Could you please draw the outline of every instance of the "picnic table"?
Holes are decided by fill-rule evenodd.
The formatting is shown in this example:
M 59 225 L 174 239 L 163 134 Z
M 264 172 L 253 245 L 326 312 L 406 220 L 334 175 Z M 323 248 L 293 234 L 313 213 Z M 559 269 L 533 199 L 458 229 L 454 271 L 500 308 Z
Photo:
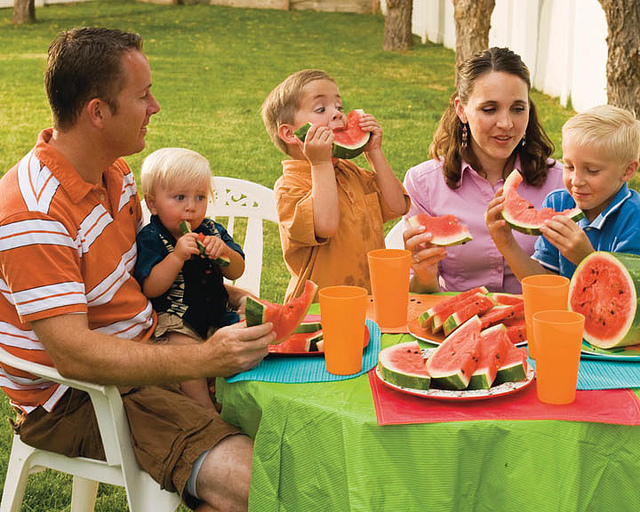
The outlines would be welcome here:
M 494 410 L 490 419 L 465 411 L 462 403 L 453 404 L 445 415 L 437 408 L 441 402 L 428 405 L 436 411 L 416 423 L 382 425 L 374 402 L 375 374 L 364 373 L 356 377 L 332 382 L 288 383 L 245 380 L 234 382 L 218 379 L 216 391 L 223 406 L 223 419 L 240 427 L 255 440 L 249 510 L 263 512 L 364 511 L 498 511 L 507 510 L 530 511 L 636 510 L 640 501 L 640 485 L 636 482 L 640 469 L 640 390 L 610 392 L 621 400 L 620 411 L 628 424 L 618 424 L 615 408 L 611 417 L 565 413 L 561 419 L 521 419 L 507 407 L 501 410 L 499 401 L 522 400 L 526 392 L 535 400 L 535 385 L 507 397 L 474 402 L 472 407 L 488 406 Z M 407 334 L 382 334 L 380 341 L 382 347 L 411 339 Z M 603 392 L 579 391 L 580 403 L 588 409 L 589 397 L 599 397 L 602 405 L 608 403 Z M 409 399 L 434 403 L 431 399 L 405 396 Z

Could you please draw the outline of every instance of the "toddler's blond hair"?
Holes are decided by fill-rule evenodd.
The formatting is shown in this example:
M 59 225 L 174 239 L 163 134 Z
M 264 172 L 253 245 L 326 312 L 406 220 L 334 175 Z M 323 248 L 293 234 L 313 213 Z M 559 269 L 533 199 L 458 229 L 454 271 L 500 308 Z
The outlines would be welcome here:
M 603 153 L 607 159 L 625 165 L 640 158 L 640 123 L 630 111 L 610 105 L 601 105 L 578 114 L 569 119 L 564 125 L 562 131 L 563 140 L 570 138 L 577 147 L 584 147 L 591 146 L 597 151 Z
M 153 197 L 158 188 L 166 189 L 193 184 L 206 183 L 209 197 L 213 195 L 211 170 L 207 159 L 195 151 L 185 148 L 167 147 L 155 151 L 146 157 L 141 167 L 141 188 L 145 197 L 149 196 Z
M 309 83 L 319 80 L 328 80 L 335 83 L 335 80 L 322 70 L 314 69 L 304 69 L 293 74 L 288 77 L 271 91 L 263 103 L 261 110 L 262 117 L 269 136 L 276 146 L 287 154 L 287 144 L 278 136 L 278 128 L 283 124 L 292 124 L 296 114 L 300 106 L 300 102 L 304 89 Z

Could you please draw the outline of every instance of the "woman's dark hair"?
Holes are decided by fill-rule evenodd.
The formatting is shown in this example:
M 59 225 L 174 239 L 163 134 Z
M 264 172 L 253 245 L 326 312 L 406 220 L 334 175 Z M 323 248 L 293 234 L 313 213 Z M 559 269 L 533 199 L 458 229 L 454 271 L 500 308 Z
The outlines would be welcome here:
M 61 129 L 72 127 L 77 120 L 83 107 L 93 98 L 99 97 L 106 102 L 113 111 L 117 111 L 117 96 L 124 85 L 124 79 L 121 61 L 122 55 L 131 50 L 142 51 L 142 38 L 137 34 L 104 28 L 84 27 L 61 32 L 49 46 L 47 65 L 45 75 L 45 85 L 53 116 L 54 127 Z
M 442 116 L 430 147 L 430 158 L 443 159 L 443 170 L 446 183 L 451 189 L 458 188 L 461 175 L 461 163 L 464 158 L 478 173 L 483 174 L 481 166 L 469 143 L 467 147 L 462 148 L 462 138 L 463 124 L 456 113 L 454 102 L 457 96 L 465 106 L 473 92 L 476 81 L 487 73 L 494 72 L 504 72 L 521 78 L 527 85 L 527 90 L 531 89 L 530 75 L 528 69 L 519 56 L 507 48 L 492 47 L 477 54 L 460 65 L 457 71 L 457 90 L 451 95 L 448 107 Z M 544 183 L 550 166 L 548 160 L 555 150 L 554 145 L 539 122 L 535 105 L 529 96 L 529 119 L 525 134 L 526 144 L 519 143 L 512 154 L 512 159 L 519 155 L 525 182 L 539 187 Z

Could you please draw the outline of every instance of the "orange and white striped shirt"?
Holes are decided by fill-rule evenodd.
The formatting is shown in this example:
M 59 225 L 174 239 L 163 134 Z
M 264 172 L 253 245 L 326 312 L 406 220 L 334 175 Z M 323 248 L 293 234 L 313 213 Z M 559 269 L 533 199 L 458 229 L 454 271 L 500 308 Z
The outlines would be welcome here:
M 40 133 L 36 146 L 0 180 L 0 347 L 23 359 L 51 366 L 52 362 L 30 325 L 30 321 L 71 313 L 86 313 L 91 329 L 124 338 L 133 339 L 147 336 L 155 320 L 151 305 L 132 276 L 136 255 L 135 237 L 141 217 L 141 209 L 133 174 L 123 159 L 117 160 L 104 175 L 101 186 L 87 183 L 61 154 L 48 144 L 53 131 L 46 130 Z M 27 413 L 40 405 L 50 411 L 67 388 L 4 365 L 0 369 L 0 386 L 10 398 L 12 405 Z

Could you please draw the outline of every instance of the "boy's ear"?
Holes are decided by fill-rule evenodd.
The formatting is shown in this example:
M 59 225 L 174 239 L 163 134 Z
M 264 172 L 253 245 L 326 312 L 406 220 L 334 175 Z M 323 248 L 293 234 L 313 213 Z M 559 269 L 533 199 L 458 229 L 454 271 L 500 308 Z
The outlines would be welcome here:
M 629 162 L 625 169 L 622 179 L 623 182 L 628 182 L 634 175 L 638 169 L 639 163 L 638 159 L 633 161 Z
M 468 120 L 466 116 L 464 107 L 459 97 L 454 98 L 454 105 L 456 113 L 457 117 L 458 116 L 462 123 L 467 124 Z
M 288 124 L 283 124 L 278 127 L 278 136 L 287 144 L 292 145 L 297 143 L 297 138 L 295 135 L 295 131 L 292 125 Z
M 145 202 L 148 209 L 152 215 L 157 215 L 157 209 L 154 197 L 150 195 L 145 195 Z

